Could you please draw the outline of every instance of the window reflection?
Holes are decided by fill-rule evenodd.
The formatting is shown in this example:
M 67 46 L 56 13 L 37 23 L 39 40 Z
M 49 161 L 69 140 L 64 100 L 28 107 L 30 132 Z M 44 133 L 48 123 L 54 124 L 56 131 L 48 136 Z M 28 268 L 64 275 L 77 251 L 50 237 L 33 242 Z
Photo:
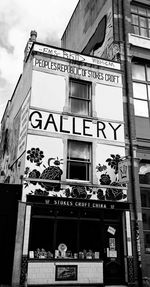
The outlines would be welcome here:
M 139 165 L 139 179 L 141 184 L 150 184 L 150 162 L 147 162 L 141 161 Z
M 135 115 L 138 116 L 148 117 L 148 108 L 147 103 L 146 101 L 136 100 L 135 98 L 134 103 L 134 107 Z

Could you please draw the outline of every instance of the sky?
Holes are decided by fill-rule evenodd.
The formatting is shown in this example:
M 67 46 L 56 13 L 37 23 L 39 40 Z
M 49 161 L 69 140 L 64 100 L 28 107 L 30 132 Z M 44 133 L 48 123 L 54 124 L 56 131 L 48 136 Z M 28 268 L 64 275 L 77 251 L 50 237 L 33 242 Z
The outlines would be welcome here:
M 37 33 L 37 41 L 56 46 L 60 47 L 61 43 L 61 38 L 65 29 L 74 10 L 79 0 L 0 0 L 0 121 L 3 114 L 8 100 L 10 100 L 20 75 L 23 71 L 23 67 L 24 49 L 29 38 L 31 30 L 35 30 Z

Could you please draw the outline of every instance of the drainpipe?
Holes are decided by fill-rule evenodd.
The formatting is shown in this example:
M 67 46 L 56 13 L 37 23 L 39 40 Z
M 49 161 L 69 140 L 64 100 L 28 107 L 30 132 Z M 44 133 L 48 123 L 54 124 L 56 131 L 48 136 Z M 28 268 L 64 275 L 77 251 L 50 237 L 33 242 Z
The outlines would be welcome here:
M 137 238 L 138 226 L 138 212 L 136 202 L 136 184 L 135 180 L 136 176 L 135 168 L 136 164 L 136 160 L 134 157 L 134 147 L 133 140 L 135 140 L 134 132 L 133 131 L 135 130 L 133 120 L 132 121 L 133 113 L 133 101 L 131 101 L 130 93 L 131 91 L 132 93 L 130 84 L 132 80 L 131 73 L 131 64 L 129 50 L 128 38 L 128 34 L 129 30 L 128 31 L 127 27 L 129 24 L 128 8 L 127 6 L 130 1 L 122 0 L 122 6 L 123 28 L 123 43 L 124 57 L 123 62 L 124 60 L 123 66 L 124 64 L 125 78 L 125 88 L 127 99 L 127 113 L 128 121 L 129 143 L 129 149 L 131 164 L 131 171 L 130 178 L 131 182 L 132 198 L 135 226 L 134 228 L 135 232 L 134 237 L 135 235 L 136 245 L 136 252 L 137 268 L 138 286 L 141 287 L 143 286 L 142 280 L 142 276 L 141 259 L 139 254 Z

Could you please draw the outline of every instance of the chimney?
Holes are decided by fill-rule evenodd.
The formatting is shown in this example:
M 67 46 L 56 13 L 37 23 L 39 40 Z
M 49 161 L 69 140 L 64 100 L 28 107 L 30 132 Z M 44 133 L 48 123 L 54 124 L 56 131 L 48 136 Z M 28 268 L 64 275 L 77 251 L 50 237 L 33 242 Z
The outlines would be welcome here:
M 30 33 L 30 36 L 29 41 L 35 42 L 37 37 L 37 32 L 34 30 L 33 29 Z
M 30 33 L 30 37 L 26 45 L 24 52 L 24 62 L 26 62 L 26 60 L 30 51 L 31 47 L 33 42 L 36 42 L 37 34 L 38 33 L 34 30 L 33 29 Z

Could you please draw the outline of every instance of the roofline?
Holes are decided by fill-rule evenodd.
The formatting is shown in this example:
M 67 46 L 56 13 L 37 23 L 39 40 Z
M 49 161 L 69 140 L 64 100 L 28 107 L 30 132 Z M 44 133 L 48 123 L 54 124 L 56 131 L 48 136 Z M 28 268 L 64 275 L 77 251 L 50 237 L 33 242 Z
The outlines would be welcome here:
M 29 56 L 32 52 L 35 44 L 36 45 L 37 44 L 42 46 L 42 45 L 52 48 L 59 50 L 63 50 L 67 52 L 76 53 L 74 54 L 82 55 L 87 57 L 94 58 L 105 61 L 115 63 L 120 64 L 120 62 L 115 60 L 107 59 L 109 58 L 99 57 L 94 55 L 84 54 L 84 53 L 73 50 L 68 49 L 59 47 L 44 43 L 36 41 L 35 43 L 34 41 L 32 45 L 28 56 L 27 59 L 27 61 Z

